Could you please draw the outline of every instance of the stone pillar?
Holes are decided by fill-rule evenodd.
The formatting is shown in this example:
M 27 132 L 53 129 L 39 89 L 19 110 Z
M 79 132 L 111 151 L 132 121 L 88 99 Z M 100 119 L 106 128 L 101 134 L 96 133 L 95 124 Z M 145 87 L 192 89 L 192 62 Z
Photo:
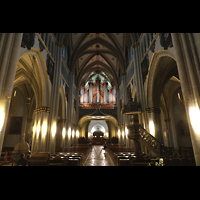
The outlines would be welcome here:
M 163 140 L 163 136 L 161 120 L 161 115 L 160 117 L 161 112 L 160 108 L 150 107 L 152 108 L 147 108 L 146 111 L 148 113 L 149 123 L 149 129 L 151 134 L 152 134 L 162 145 L 164 141 Z
M 144 128 L 148 130 L 148 125 L 146 109 L 146 103 L 145 92 L 142 77 L 141 67 L 140 60 L 141 60 L 140 55 L 140 51 L 142 51 L 138 48 L 140 48 L 139 43 L 137 43 L 132 46 L 133 50 L 133 54 L 134 58 L 133 60 L 134 66 L 135 78 L 136 86 L 137 94 L 136 92 L 137 98 L 137 102 L 141 105 L 142 111 L 142 113 L 138 115 L 142 115 L 144 126 Z M 141 121 L 140 123 L 142 123 Z
M 171 128 L 171 119 L 170 118 L 168 119 L 164 119 L 165 124 L 166 128 L 166 132 L 167 136 L 168 144 L 169 147 L 172 147 L 172 143 L 173 145 L 172 140 L 172 138 L 171 131 L 172 133 Z
M 182 93 L 183 93 L 186 112 L 187 119 L 189 127 L 190 133 L 193 149 L 196 165 L 199 166 L 200 164 L 200 153 L 199 155 L 200 149 L 200 128 L 198 124 L 195 127 L 193 123 L 196 117 L 197 118 L 198 118 L 200 114 L 199 107 L 199 92 L 197 86 L 199 85 L 195 85 L 196 81 L 198 82 L 199 81 L 195 75 L 193 74 L 198 73 L 194 68 L 194 66 L 192 62 L 192 58 L 194 58 L 193 52 L 191 51 L 191 47 L 188 41 L 188 37 L 187 33 L 182 34 L 180 33 L 172 33 L 172 39 L 175 52 L 175 56 L 176 58 L 178 71 L 181 85 Z M 190 111 L 194 110 L 194 112 Z
M 48 151 L 47 146 L 48 140 L 47 133 L 48 125 L 48 121 L 50 110 L 50 108 L 48 107 L 38 107 L 40 108 L 36 108 L 34 114 L 34 123 L 33 132 L 31 148 L 31 154 L 38 152 L 46 152 Z
M 56 141 L 56 134 L 58 129 L 57 126 L 57 121 L 59 105 L 59 94 L 61 74 L 62 62 L 62 43 L 61 45 L 58 41 L 55 46 L 55 59 L 54 68 L 53 83 L 51 91 L 51 97 L 50 108 L 51 110 L 49 124 L 49 130 L 47 136 L 48 134 L 48 146 L 47 151 L 51 153 L 55 153 Z
M 128 134 L 128 138 L 132 140 L 133 140 L 134 144 L 134 150 L 136 155 L 139 154 L 140 141 L 139 143 L 138 139 L 140 138 L 139 131 L 139 125 L 138 114 L 136 114 L 128 116 L 130 117 L 130 123 L 131 124 L 127 125 L 127 128 L 129 133 Z
M 6 35 L 2 33 L 0 36 L 0 66 L 0 116 L 1 120 L 0 125 L 0 155 L 2 150 L 5 133 L 5 132 L 7 121 L 10 105 L 10 101 L 12 93 L 15 76 L 18 59 L 19 59 L 20 49 L 22 38 L 23 33 L 12 33 L 6 34 Z

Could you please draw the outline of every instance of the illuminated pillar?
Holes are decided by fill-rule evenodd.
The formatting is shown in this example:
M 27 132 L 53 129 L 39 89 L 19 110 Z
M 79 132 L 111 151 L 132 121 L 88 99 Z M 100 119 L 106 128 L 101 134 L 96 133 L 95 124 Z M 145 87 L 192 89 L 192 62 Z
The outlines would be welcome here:
M 9 111 L 10 103 L 13 87 L 15 76 L 18 59 L 19 59 L 20 49 L 22 38 L 23 33 L 12 33 L 4 34 L 6 33 L 1 33 L 0 38 L 0 55 L 1 59 L 0 60 L 0 121 L 1 119 L 0 126 L 0 155 L 2 150 L 5 133 L 8 116 Z
M 31 150 L 31 154 L 35 153 L 36 152 L 43 152 L 47 151 L 47 145 L 48 139 L 47 135 L 48 127 L 48 121 L 50 110 L 50 108 L 46 107 L 39 107 L 41 108 L 36 108 L 34 114 L 34 121 L 33 132 L 32 139 Z
M 197 50 L 194 44 L 193 43 L 193 35 L 189 33 L 171 33 L 174 48 L 177 65 L 178 72 L 180 80 L 182 92 L 183 94 L 186 113 L 188 123 L 189 127 L 190 133 L 193 149 L 195 160 L 197 166 L 200 166 L 200 126 L 198 121 L 197 123 L 197 118 L 198 120 L 200 115 L 199 106 L 200 102 L 199 101 L 198 82 L 200 81 L 198 77 L 198 75 L 196 77 L 195 74 L 198 74 L 199 65 L 199 63 L 194 61 L 198 60 L 197 59 L 196 50 Z
M 149 120 L 149 127 L 148 127 L 150 131 L 149 131 L 153 137 L 154 136 L 162 145 L 164 143 L 163 136 L 161 120 L 161 115 L 160 117 L 161 111 L 160 109 L 155 107 L 150 107 L 152 108 L 147 108 L 146 110 Z

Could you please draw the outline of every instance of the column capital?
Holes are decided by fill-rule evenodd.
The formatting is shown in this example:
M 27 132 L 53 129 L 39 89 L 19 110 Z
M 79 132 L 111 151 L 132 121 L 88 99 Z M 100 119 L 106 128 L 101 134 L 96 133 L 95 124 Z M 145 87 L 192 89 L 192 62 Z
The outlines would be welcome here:
M 161 109 L 160 108 L 152 107 L 148 107 L 147 109 L 146 107 L 146 112 L 149 113 L 155 113 L 160 114 L 161 113 Z
M 38 107 L 40 108 L 36 108 L 34 112 L 37 113 L 42 112 L 46 112 L 46 113 L 50 112 L 50 108 L 48 107 Z

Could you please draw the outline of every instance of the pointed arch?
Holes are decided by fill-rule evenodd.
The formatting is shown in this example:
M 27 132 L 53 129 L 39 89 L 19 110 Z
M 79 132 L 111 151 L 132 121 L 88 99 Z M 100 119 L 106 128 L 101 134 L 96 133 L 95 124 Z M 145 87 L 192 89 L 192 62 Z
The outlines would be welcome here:
M 154 105 L 154 99 L 153 101 L 154 95 L 154 91 L 155 81 L 157 76 L 156 72 L 158 71 L 157 69 L 159 62 L 162 57 L 166 57 L 171 58 L 171 60 L 176 62 L 175 56 L 168 51 L 166 50 L 159 50 L 155 52 L 154 52 L 149 66 L 149 70 L 147 75 L 146 88 L 146 103 L 147 107 L 153 107 Z
M 18 61 L 22 67 L 23 68 L 17 69 L 16 74 L 15 82 L 20 76 L 24 76 L 27 80 L 33 86 L 36 97 L 38 104 L 37 102 L 38 107 L 43 106 L 51 107 L 50 106 L 50 84 L 49 77 L 48 77 L 46 64 L 44 58 L 42 54 L 38 49 L 32 48 L 30 49 L 32 50 L 28 50 L 22 53 L 19 58 Z M 33 69 L 24 59 L 26 55 L 31 55 L 33 56 L 34 66 L 34 71 Z

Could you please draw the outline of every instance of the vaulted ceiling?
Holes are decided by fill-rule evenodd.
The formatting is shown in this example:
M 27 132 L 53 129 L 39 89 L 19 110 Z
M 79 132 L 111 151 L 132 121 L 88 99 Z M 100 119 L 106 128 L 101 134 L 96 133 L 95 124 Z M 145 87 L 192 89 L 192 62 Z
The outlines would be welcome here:
M 108 77 L 113 84 L 118 85 L 119 82 L 118 77 L 118 71 L 120 68 L 122 73 L 127 68 L 125 61 L 126 49 L 127 44 L 129 43 L 133 44 L 137 38 L 137 34 L 117 33 L 68 33 L 65 35 L 56 35 L 58 40 L 61 42 L 67 38 L 68 44 L 70 44 L 70 69 L 74 71 L 74 73 L 76 69 L 76 82 L 77 86 L 85 82 L 88 77 L 92 72 L 99 73 L 104 72 Z

